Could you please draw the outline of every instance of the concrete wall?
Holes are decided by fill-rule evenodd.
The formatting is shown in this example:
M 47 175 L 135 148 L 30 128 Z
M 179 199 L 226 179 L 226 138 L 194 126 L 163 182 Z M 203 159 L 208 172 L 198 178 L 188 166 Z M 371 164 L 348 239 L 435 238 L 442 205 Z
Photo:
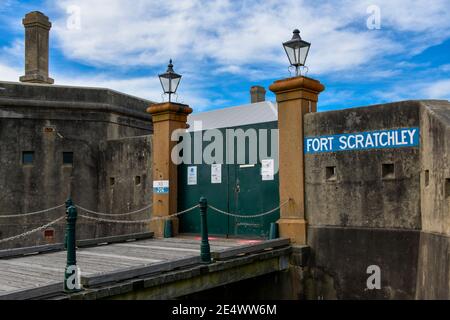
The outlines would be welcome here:
M 89 209 L 97 210 L 99 199 L 98 176 L 100 156 L 98 143 L 104 140 L 148 134 L 152 133 L 151 117 L 144 110 L 151 102 L 104 89 L 35 85 L 0 82 L 0 122 L 0 215 L 22 213 L 44 209 L 62 204 L 70 194 L 74 201 Z M 0 238 L 5 238 L 44 224 L 65 213 L 63 208 L 56 212 L 20 218 L 0 219 Z M 42 232 L 19 240 L 0 244 L 0 248 L 41 244 L 45 241 Z M 94 237 L 97 233 L 95 223 L 91 222 L 84 222 L 82 227 L 78 228 L 78 237 L 83 238 Z M 35 159 L 32 166 L 22 164 L 22 151 L 34 151 Z M 73 166 L 62 165 L 62 152 L 73 152 L 74 156 Z M 49 241 L 59 242 L 63 239 L 62 228 L 64 221 L 56 228 L 55 237 Z
M 100 143 L 100 155 L 98 181 L 99 203 L 98 207 L 100 212 L 119 213 L 129 212 L 140 209 L 149 205 L 152 201 L 152 135 L 133 137 L 105 141 Z M 101 223 L 97 225 L 97 236 L 105 236 L 112 233 L 117 234 L 126 234 L 132 232 L 143 232 L 148 231 L 148 225 L 144 223 L 138 224 L 129 224 Z M 118 218 L 110 217 L 110 219 L 137 220 L 148 219 L 153 209 L 149 209 L 135 214 L 125 216 Z
M 383 149 L 314 154 L 306 154 L 305 159 L 305 167 L 306 217 L 308 221 L 308 243 L 312 248 L 310 276 L 314 279 L 314 295 L 326 298 L 414 298 L 419 232 L 421 227 L 420 206 L 420 148 Z M 315 136 L 411 127 L 419 127 L 420 102 L 407 101 L 398 103 L 328 112 L 306 114 L 305 119 L 305 136 Z M 382 273 L 382 290 L 367 290 L 366 281 L 369 276 L 366 272 L 368 265 L 379 265 Z M 386 179 L 382 177 L 382 163 L 394 163 L 395 173 L 394 178 Z M 326 180 L 326 166 L 336 166 L 336 179 Z
M 416 297 L 420 299 L 450 299 L 450 156 L 450 103 L 446 101 L 436 101 L 434 102 L 424 102 L 421 111 L 421 194 L 422 232 L 420 238 L 417 290 Z

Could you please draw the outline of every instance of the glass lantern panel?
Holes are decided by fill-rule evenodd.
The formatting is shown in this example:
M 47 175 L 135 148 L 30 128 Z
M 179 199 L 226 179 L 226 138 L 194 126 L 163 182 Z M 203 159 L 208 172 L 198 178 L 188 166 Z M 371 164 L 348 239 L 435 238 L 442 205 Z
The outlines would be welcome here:
M 172 92 L 176 92 L 176 91 L 181 79 L 181 77 L 177 77 L 177 78 L 172 79 L 172 83 L 171 86 Z
M 291 65 L 296 65 L 298 62 L 298 54 L 295 49 L 295 48 L 289 46 L 285 46 L 285 50 L 288 57 L 289 61 Z
M 169 78 L 161 77 L 160 78 L 161 83 L 164 93 L 168 93 L 171 92 L 170 82 L 171 82 Z

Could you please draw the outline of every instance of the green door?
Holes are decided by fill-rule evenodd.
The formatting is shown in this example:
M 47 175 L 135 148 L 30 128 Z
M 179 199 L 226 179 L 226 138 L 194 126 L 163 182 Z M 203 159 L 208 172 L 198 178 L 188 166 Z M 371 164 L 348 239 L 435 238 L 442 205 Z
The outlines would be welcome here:
M 261 171 L 261 162 L 253 165 L 237 165 L 233 166 L 234 175 L 230 180 L 230 192 L 231 196 L 229 202 L 230 211 L 235 214 L 243 216 L 255 215 L 269 211 L 278 205 L 279 201 L 278 178 L 278 174 L 269 180 L 262 180 Z M 270 223 L 279 220 L 279 209 L 274 212 L 264 216 L 247 218 L 241 217 L 230 217 L 229 224 L 230 235 L 242 237 L 256 237 L 267 238 L 269 233 Z
M 253 165 L 221 164 L 221 183 L 213 183 L 212 171 L 211 165 L 203 164 L 194 165 L 182 164 L 178 166 L 178 211 L 189 208 L 197 204 L 201 196 L 206 197 L 209 204 L 221 210 L 238 215 L 250 215 L 257 214 L 271 210 L 279 205 L 279 192 L 278 173 L 268 179 L 263 179 L 261 173 L 261 161 Z M 279 210 L 265 216 L 253 218 L 246 218 L 229 216 L 222 213 L 217 213 L 209 207 L 208 212 L 208 230 L 210 235 L 215 235 L 231 237 L 268 238 L 270 223 L 279 220 Z M 199 210 L 197 209 L 179 216 L 180 222 L 179 228 L 181 233 L 200 234 L 200 221 Z M 277 122 L 270 122 L 240 127 L 244 130 L 251 128 L 263 128 L 272 129 L 276 128 Z M 189 181 L 189 173 L 193 166 L 196 170 L 196 181 Z M 223 132 L 227 129 L 219 129 Z

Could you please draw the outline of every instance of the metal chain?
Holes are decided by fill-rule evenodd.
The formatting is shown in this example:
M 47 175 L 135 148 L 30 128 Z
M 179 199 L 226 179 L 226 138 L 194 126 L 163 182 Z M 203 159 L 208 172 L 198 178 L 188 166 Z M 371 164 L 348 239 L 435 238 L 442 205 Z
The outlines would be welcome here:
M 277 207 L 271 210 L 259 214 L 247 215 L 240 215 L 227 212 L 219 209 L 211 205 L 208 205 L 210 208 L 219 213 L 220 213 L 234 217 L 239 218 L 255 218 L 264 216 L 272 213 L 279 209 L 285 205 L 291 200 L 289 199 L 282 203 Z
M 50 211 L 58 209 L 65 206 L 65 204 L 63 204 L 50 208 L 38 211 L 28 213 L 9 215 L 0 215 L 0 218 L 8 218 L 21 217 L 33 215 Z
M 20 238 L 47 228 L 52 225 L 58 222 L 64 218 L 66 217 L 64 216 L 62 216 L 57 219 L 50 222 L 44 225 L 18 235 L 3 239 L 0 239 L 0 243 L 2 243 Z
M 84 215 L 79 215 L 80 217 L 96 221 L 106 222 L 113 223 L 122 223 L 126 224 L 139 223 L 147 223 L 151 221 L 163 219 L 167 219 L 171 217 L 177 216 L 195 209 L 195 208 L 199 207 L 198 203 L 197 205 L 179 212 L 166 216 L 158 216 L 147 219 L 139 220 L 115 220 L 100 218 Z
M 147 206 L 138 210 L 132 211 L 131 212 L 115 214 L 98 212 L 87 209 L 82 207 L 78 205 L 75 205 L 77 208 L 85 212 L 102 216 L 121 216 L 130 215 L 136 213 L 141 212 L 150 208 L 153 206 L 153 203 L 152 203 Z

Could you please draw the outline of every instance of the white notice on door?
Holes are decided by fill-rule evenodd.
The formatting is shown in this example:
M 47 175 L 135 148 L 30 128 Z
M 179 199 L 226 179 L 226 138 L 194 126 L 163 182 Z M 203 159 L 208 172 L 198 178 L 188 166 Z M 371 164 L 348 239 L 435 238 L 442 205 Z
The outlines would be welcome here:
M 211 167 L 211 183 L 214 184 L 220 184 L 222 180 L 222 175 L 221 164 L 212 164 Z
M 261 172 L 262 180 L 265 181 L 270 180 L 274 180 L 274 159 L 263 159 L 261 162 Z
M 187 171 L 188 169 L 187 176 L 187 184 L 190 185 L 197 185 L 197 167 L 195 166 L 188 166 Z

